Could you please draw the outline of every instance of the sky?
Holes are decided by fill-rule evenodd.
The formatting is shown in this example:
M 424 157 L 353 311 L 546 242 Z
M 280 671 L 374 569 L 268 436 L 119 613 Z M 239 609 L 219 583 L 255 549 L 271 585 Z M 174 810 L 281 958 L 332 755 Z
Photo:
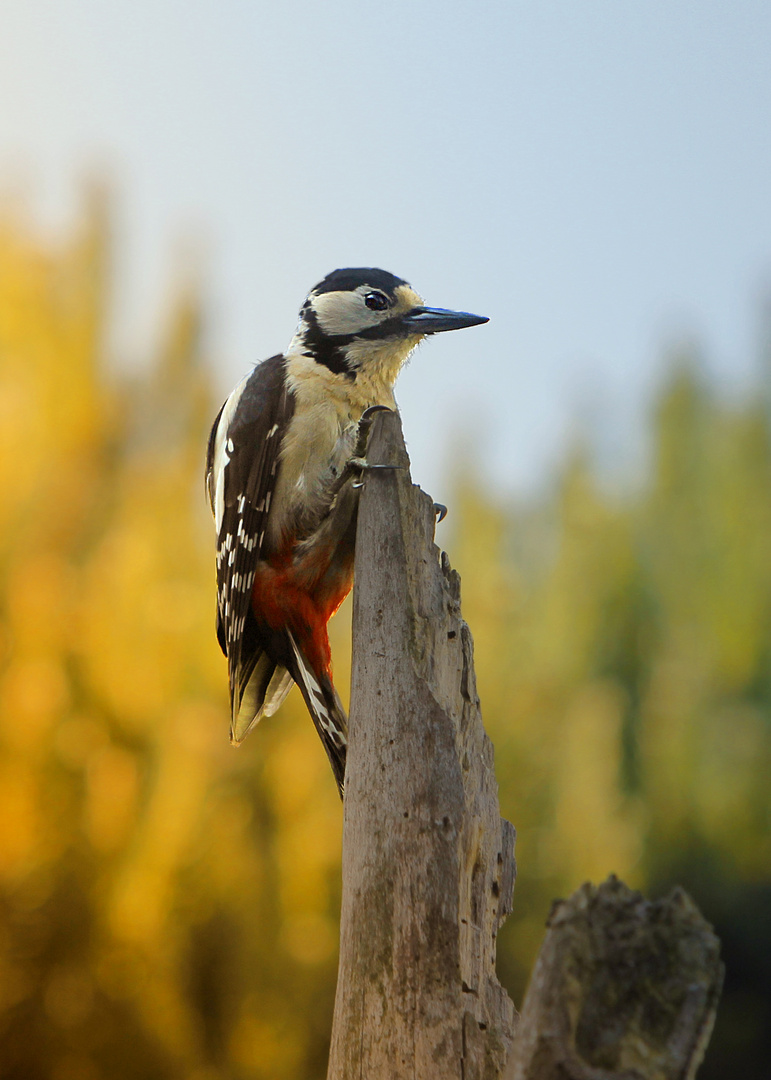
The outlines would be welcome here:
M 56 232 L 76 220 L 85 176 L 108 176 L 115 193 L 115 350 L 122 364 L 138 364 L 158 338 L 174 280 L 192 264 L 200 269 L 207 309 L 207 348 L 222 397 L 251 364 L 286 347 L 305 293 L 333 267 L 375 264 L 408 279 L 430 304 L 485 313 L 489 325 L 435 337 L 421 346 L 396 388 L 416 480 L 438 499 L 449 497 L 448 461 L 472 454 L 491 487 L 507 495 L 531 493 L 550 476 L 579 432 L 588 433 L 607 468 L 633 468 L 641 453 L 644 417 L 673 352 L 681 342 L 699 342 L 708 369 L 726 394 L 745 391 L 757 366 L 761 297 L 771 291 L 771 7 L 766 0 L 605 0 L 469 3 L 391 0 L 389 4 L 236 0 L 0 0 L 0 191 L 27 191 L 34 221 Z

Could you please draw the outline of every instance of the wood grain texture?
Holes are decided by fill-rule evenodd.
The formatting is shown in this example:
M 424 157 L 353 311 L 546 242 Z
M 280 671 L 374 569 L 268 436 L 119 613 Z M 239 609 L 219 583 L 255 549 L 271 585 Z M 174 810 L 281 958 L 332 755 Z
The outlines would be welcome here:
M 353 626 L 353 670 L 343 840 L 343 887 L 340 962 L 328 1077 L 332 1080 L 416 1080 L 494 1080 L 502 1075 L 516 1023 L 513 1005 L 494 974 L 497 931 L 510 910 L 515 874 L 513 826 L 500 818 L 492 748 L 482 724 L 474 674 L 472 637 L 461 617 L 459 577 L 433 543 L 434 511 L 432 500 L 411 484 L 398 414 L 385 412 L 374 420 L 368 462 L 399 467 L 368 472 L 362 492 L 357 539 Z
M 584 885 L 567 900 L 555 904 L 524 1003 L 519 1030 L 506 1072 L 506 1080 L 692 1080 L 703 1057 L 715 1017 L 723 976 L 718 939 L 687 895 L 679 888 L 663 899 L 651 903 L 613 877 L 600 886 Z

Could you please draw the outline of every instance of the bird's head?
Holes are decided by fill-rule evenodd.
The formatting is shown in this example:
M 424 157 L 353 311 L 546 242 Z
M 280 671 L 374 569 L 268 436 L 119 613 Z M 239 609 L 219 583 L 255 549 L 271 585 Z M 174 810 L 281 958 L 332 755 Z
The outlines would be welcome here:
M 488 318 L 469 313 L 426 307 L 422 299 L 407 282 L 385 271 L 374 268 L 336 269 L 313 288 L 302 307 L 298 327 L 290 349 L 305 354 L 335 373 L 354 379 L 360 373 L 377 374 L 391 385 L 411 351 L 427 335 L 486 323 Z

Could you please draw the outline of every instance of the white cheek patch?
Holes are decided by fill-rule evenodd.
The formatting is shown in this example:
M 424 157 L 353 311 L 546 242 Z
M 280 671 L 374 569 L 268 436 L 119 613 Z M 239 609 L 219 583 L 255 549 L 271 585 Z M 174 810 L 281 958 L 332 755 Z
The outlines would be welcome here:
M 354 334 L 377 325 L 391 314 L 391 311 L 380 312 L 370 311 L 364 304 L 362 294 L 358 292 L 338 291 L 319 294 L 311 299 L 311 305 L 323 333 L 329 335 L 343 335 Z

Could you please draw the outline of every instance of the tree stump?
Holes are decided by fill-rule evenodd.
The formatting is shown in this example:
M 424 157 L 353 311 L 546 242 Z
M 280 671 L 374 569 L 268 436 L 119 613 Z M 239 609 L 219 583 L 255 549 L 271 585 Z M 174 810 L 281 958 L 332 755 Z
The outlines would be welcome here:
M 538 957 L 524 1003 L 518 1036 L 506 1071 L 507 1080 L 692 1080 L 703 1057 L 714 1021 L 723 975 L 718 940 L 689 897 L 679 888 L 660 901 L 650 902 L 613 877 L 597 888 L 586 883 L 567 900 L 553 905 L 547 935 Z

